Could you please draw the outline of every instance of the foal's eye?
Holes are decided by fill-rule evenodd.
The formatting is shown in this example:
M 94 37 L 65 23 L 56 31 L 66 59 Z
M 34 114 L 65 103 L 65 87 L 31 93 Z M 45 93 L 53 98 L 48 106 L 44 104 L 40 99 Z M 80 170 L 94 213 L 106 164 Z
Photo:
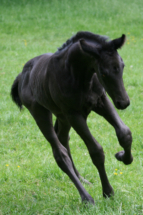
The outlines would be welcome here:
M 115 73 L 118 73 L 119 72 L 119 68 L 117 66 L 113 66 L 113 69 Z

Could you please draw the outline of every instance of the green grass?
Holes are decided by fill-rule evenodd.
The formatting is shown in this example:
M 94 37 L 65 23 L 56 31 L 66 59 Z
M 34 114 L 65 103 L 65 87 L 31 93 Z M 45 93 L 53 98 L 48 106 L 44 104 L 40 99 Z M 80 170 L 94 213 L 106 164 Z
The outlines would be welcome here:
M 143 54 L 143 7 L 142 0 L 83 0 L 43 0 L 39 1 L 35 0 L 11 0 L 0 0 L 0 81 L 0 157 L 0 215 L 13 215 L 17 214 L 34 215 L 41 215 L 54 214 L 58 215 L 77 214 L 85 215 L 102 214 L 127 214 L 132 215 L 143 214 L 143 109 L 143 63 L 142 58 Z M 102 197 L 99 176 L 89 157 L 86 147 L 82 141 L 72 129 L 70 133 L 71 138 L 70 143 L 72 154 L 77 168 L 82 175 L 94 185 L 84 185 L 86 189 L 95 200 L 95 206 L 84 207 L 81 202 L 79 194 L 70 180 L 57 166 L 54 160 L 50 146 L 40 132 L 26 108 L 21 113 L 11 100 L 10 95 L 10 88 L 16 76 L 22 69 L 24 63 L 35 56 L 48 52 L 53 52 L 75 33 L 80 30 L 85 30 L 115 38 L 121 36 L 124 32 L 128 39 L 123 49 L 119 51 L 126 65 L 124 75 L 124 81 L 126 89 L 130 97 L 131 104 L 126 110 L 118 112 L 123 121 L 130 127 L 133 135 L 133 145 L 132 150 L 134 158 L 132 165 L 125 166 L 114 158 L 114 154 L 122 149 L 119 145 L 113 129 L 106 121 L 99 116 L 91 113 L 88 120 L 88 124 L 92 133 L 103 147 L 106 155 L 106 168 L 109 179 L 115 191 L 115 195 L 114 200 L 109 199 L 105 200 Z M 117 168 L 117 175 L 113 175 Z

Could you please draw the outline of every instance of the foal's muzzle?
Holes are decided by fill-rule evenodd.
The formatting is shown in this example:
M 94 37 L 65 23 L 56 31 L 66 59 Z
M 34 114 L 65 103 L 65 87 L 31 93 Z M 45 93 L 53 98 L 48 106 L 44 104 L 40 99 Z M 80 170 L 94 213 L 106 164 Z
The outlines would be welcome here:
M 124 101 L 122 101 L 118 100 L 114 102 L 115 105 L 117 109 L 122 109 L 122 110 L 127 108 L 130 104 L 130 100 L 128 99 Z

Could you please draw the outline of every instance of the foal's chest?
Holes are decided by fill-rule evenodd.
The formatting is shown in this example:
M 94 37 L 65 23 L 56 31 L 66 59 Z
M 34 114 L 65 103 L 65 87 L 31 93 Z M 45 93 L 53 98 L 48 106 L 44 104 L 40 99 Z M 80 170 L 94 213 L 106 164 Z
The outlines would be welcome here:
M 92 91 L 93 92 L 88 92 L 86 95 L 85 93 L 84 102 L 82 106 L 82 111 L 87 115 L 92 111 L 90 110 L 94 110 L 93 109 L 96 105 L 97 107 L 98 101 L 100 97 L 99 95 Z

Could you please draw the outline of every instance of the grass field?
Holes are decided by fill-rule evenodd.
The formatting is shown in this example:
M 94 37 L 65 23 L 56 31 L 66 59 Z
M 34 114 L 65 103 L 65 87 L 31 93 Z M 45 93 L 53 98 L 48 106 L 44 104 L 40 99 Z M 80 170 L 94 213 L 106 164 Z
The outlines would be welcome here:
M 0 215 L 49 215 L 54 214 L 56 215 L 79 214 L 83 215 L 122 214 L 132 215 L 143 214 L 143 5 L 142 0 L 83 0 L 38 0 L 0 0 L 0 8 L 0 165 Z M 114 189 L 115 193 L 114 199 L 103 199 L 102 194 L 99 176 L 89 157 L 86 147 L 82 141 L 72 129 L 70 133 L 71 138 L 70 142 L 71 150 L 75 163 L 81 175 L 91 182 L 93 185 L 84 185 L 86 189 L 95 200 L 95 206 L 90 206 L 86 208 L 82 205 L 79 194 L 70 180 L 57 166 L 54 160 L 50 146 L 41 133 L 26 108 L 21 113 L 11 100 L 10 95 L 10 89 L 13 82 L 18 73 L 22 70 L 23 64 L 32 58 L 43 53 L 50 52 L 54 52 L 69 38 L 79 30 L 85 30 L 108 36 L 112 39 L 121 36 L 124 32 L 127 36 L 127 41 L 124 47 L 119 52 L 125 62 L 124 81 L 126 89 L 130 97 L 131 104 L 125 111 L 117 111 L 125 124 L 130 127 L 133 137 L 133 143 L 132 150 L 134 158 L 134 162 L 130 165 L 126 166 L 119 162 L 114 158 L 114 154 L 121 150 L 114 131 L 112 127 L 103 119 L 99 116 L 91 113 L 88 119 L 88 124 L 92 133 L 104 149 L 106 157 L 106 168 L 109 179 Z

